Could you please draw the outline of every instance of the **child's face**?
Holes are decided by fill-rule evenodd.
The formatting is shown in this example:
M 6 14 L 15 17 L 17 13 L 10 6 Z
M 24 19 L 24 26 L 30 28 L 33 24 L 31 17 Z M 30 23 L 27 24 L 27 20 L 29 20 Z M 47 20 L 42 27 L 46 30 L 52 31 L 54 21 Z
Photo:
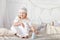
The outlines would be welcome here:
M 27 13 L 25 12 L 20 12 L 19 18 L 20 16 L 21 19 L 25 19 L 27 17 Z

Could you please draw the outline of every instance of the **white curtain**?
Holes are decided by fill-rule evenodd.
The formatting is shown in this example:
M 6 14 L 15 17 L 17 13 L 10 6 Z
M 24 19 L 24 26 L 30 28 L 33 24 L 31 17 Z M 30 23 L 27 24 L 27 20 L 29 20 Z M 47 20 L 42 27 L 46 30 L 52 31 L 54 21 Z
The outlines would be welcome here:
M 0 27 L 4 27 L 4 18 L 6 6 L 6 0 L 0 0 Z
M 41 21 L 45 22 L 52 22 L 50 21 L 55 20 L 60 21 L 60 17 L 59 19 L 60 15 L 60 1 L 58 0 L 44 0 L 46 1 L 42 0 L 37 0 L 39 1 L 35 0 L 0 0 L 0 27 L 4 27 L 9 28 L 12 26 L 13 21 L 17 15 L 18 13 L 18 9 L 19 11 L 20 7 L 26 7 L 28 11 L 28 16 L 32 21 L 33 23 L 40 24 Z M 47 21 L 47 20 L 48 20 L 49 21 Z

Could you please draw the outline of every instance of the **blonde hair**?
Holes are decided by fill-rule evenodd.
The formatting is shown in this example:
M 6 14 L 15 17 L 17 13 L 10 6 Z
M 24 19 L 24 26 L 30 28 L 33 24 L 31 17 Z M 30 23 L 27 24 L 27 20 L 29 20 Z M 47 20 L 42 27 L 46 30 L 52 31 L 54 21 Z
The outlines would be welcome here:
M 27 14 L 27 8 L 24 7 L 20 9 L 19 12 L 26 12 Z

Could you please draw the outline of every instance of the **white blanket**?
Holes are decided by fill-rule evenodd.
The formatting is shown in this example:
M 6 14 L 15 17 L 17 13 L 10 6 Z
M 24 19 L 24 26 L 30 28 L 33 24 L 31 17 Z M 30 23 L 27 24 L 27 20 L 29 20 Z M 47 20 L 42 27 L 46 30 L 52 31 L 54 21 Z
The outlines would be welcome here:
M 0 28 L 0 36 L 13 36 L 14 34 L 12 31 L 5 28 Z
M 58 34 L 56 33 L 60 34 L 60 27 L 58 26 L 47 26 L 47 31 L 46 29 L 47 34 Z

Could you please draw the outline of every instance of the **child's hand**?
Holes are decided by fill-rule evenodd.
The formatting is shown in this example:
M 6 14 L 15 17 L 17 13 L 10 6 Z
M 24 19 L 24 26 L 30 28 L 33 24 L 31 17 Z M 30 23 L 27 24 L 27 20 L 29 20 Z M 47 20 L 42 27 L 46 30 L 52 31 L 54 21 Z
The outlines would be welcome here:
M 19 25 L 24 27 L 24 24 L 23 23 L 19 23 L 21 24 Z
M 12 24 L 15 26 L 18 26 L 19 25 L 17 21 L 16 23 Z
M 19 25 L 24 27 L 24 24 L 22 22 L 18 22 L 17 24 L 19 27 Z
M 18 22 L 17 22 L 13 24 L 15 25 L 13 26 L 18 26 L 22 24 Z
M 24 24 L 21 22 L 17 22 L 13 24 L 15 25 L 13 26 L 23 26 L 24 28 Z

